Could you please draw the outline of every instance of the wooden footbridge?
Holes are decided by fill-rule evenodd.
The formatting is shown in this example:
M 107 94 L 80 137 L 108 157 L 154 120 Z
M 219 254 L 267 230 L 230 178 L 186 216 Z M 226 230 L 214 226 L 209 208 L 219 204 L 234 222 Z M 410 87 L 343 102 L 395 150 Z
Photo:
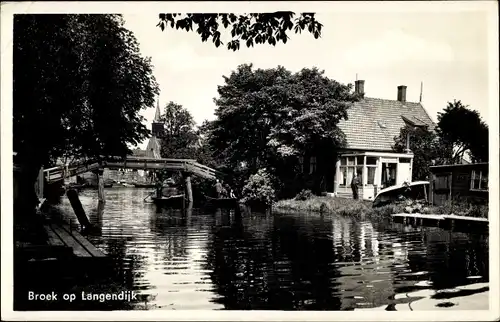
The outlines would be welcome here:
M 192 159 L 176 159 L 154 158 L 127 156 L 126 158 L 114 157 L 102 158 L 101 163 L 94 160 L 89 160 L 78 162 L 68 165 L 61 165 L 43 170 L 44 178 L 48 184 L 54 183 L 70 177 L 104 168 L 115 169 L 131 169 L 154 170 L 162 170 L 179 171 L 198 176 L 202 178 L 213 180 L 220 176 L 221 173 L 213 169 L 203 165 Z

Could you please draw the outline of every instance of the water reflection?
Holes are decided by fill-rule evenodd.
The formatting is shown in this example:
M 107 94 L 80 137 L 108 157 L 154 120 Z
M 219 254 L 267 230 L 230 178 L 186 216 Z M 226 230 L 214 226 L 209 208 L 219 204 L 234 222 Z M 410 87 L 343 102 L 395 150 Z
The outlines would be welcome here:
M 188 208 L 184 211 L 158 208 L 142 201 L 149 191 L 144 189 L 111 188 L 106 190 L 106 205 L 98 204 L 95 190 L 81 192 L 81 199 L 91 221 L 100 231 L 89 236 L 90 240 L 112 257 L 116 266 L 117 279 L 130 290 L 140 292 L 141 302 L 135 304 L 135 309 L 214 309 L 349 310 L 380 307 L 391 310 L 420 298 L 419 292 L 425 291 L 451 289 L 468 284 L 488 282 L 488 237 L 447 231 L 437 228 L 419 228 L 384 221 L 374 222 L 367 220 L 356 221 L 346 217 L 297 214 L 268 215 L 244 212 L 242 216 L 232 211 L 218 209 L 214 211 Z M 62 207 L 67 218 L 75 221 L 69 204 L 65 200 Z

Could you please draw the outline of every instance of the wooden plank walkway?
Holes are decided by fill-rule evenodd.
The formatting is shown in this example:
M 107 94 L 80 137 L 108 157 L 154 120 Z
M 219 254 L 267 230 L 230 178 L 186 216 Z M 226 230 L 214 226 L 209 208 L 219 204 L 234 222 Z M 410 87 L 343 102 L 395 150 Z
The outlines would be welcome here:
M 465 216 L 451 215 L 444 215 L 446 219 L 460 220 L 465 221 L 471 221 L 480 222 L 489 223 L 489 220 L 485 218 L 481 218 Z
M 50 246 L 58 246 L 56 247 L 65 246 L 71 248 L 74 257 L 86 259 L 97 258 L 105 258 L 108 256 L 93 245 L 77 231 L 70 228 L 69 225 L 63 224 L 59 225 L 59 224 L 52 223 L 44 225 L 44 228 L 48 236 L 48 242 Z
M 396 222 L 411 222 L 415 224 L 436 226 L 445 228 L 446 227 L 456 230 L 470 231 L 478 229 L 483 230 L 488 228 L 489 224 L 488 219 L 484 218 L 471 217 L 467 216 L 447 215 L 423 214 L 412 214 L 400 213 L 392 215 L 393 220 Z
M 424 214 L 411 214 L 402 213 L 398 214 L 393 214 L 392 217 L 414 218 L 423 219 L 445 220 L 445 216 L 443 215 Z

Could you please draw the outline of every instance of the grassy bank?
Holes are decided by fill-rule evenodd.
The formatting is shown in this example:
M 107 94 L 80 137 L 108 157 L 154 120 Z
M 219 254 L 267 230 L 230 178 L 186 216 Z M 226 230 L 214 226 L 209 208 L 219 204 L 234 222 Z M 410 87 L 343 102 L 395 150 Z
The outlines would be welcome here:
M 405 201 L 376 208 L 372 208 L 372 201 L 358 200 L 343 198 L 337 198 L 318 196 L 314 196 L 306 200 L 299 200 L 293 199 L 281 200 L 274 204 L 273 208 L 278 210 L 287 211 L 314 212 L 326 214 L 338 214 L 348 216 L 387 216 L 392 214 L 401 213 L 441 214 L 453 214 L 458 215 L 484 218 L 488 218 L 488 205 L 475 205 L 464 203 L 451 203 L 441 206 L 427 206 L 420 203 Z

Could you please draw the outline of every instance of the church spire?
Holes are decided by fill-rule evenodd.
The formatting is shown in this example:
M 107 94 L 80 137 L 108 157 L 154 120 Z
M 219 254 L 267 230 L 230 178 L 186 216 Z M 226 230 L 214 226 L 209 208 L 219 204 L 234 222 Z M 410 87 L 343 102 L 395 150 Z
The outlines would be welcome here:
M 157 101 L 156 113 L 155 114 L 154 122 L 159 123 L 160 121 L 160 113 L 159 98 Z
M 154 119 L 152 123 L 152 134 L 154 137 L 161 138 L 163 135 L 164 129 L 164 125 L 162 121 L 161 120 L 160 107 L 159 103 L 159 99 L 158 98 L 157 103 L 156 111 Z

